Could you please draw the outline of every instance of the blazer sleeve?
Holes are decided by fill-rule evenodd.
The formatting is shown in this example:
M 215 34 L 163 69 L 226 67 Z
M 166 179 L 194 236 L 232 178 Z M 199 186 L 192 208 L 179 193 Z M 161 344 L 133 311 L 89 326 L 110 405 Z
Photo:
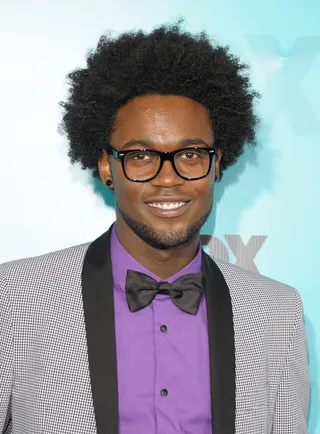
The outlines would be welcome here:
M 11 313 L 11 309 L 9 300 L 9 296 L 5 279 L 2 267 L 0 265 L 0 433 L 5 434 L 12 434 L 11 403 L 11 397 L 13 378 L 13 339 Z
M 298 434 L 308 434 L 307 422 L 309 403 L 310 387 L 308 365 L 308 354 L 307 342 L 303 318 L 303 308 L 301 298 L 295 289 L 296 305 L 296 314 L 290 343 L 287 356 L 277 394 L 274 412 L 273 425 L 272 434 L 281 434 L 285 433 Z

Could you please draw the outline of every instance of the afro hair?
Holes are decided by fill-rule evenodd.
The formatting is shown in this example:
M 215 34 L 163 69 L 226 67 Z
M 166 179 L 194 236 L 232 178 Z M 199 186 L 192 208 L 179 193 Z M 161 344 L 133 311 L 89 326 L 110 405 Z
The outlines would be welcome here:
M 126 32 L 115 38 L 106 33 L 101 37 L 95 50 L 91 50 L 87 56 L 87 67 L 76 69 L 68 74 L 69 92 L 66 102 L 60 102 L 64 112 L 59 131 L 66 136 L 69 142 L 69 156 L 72 163 L 80 162 L 82 169 L 92 169 L 94 177 L 99 178 L 98 164 L 115 124 L 117 112 L 120 108 L 135 97 L 153 94 L 176 95 L 188 97 L 200 103 L 207 109 L 215 139 L 215 147 L 222 149 L 221 174 L 228 167 L 234 164 L 242 153 L 246 144 L 255 144 L 255 128 L 258 122 L 254 109 L 255 99 L 259 96 L 257 92 L 251 89 L 248 73 L 248 66 L 229 52 L 229 47 L 213 45 L 205 32 L 194 35 L 182 30 L 179 22 L 172 25 L 162 25 L 148 34 L 142 31 Z

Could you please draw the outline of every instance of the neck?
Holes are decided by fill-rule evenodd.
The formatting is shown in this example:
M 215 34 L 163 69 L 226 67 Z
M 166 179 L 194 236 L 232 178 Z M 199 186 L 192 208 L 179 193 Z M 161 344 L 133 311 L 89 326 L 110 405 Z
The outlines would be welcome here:
M 165 279 L 175 274 L 183 268 L 193 260 L 197 253 L 199 241 L 199 234 L 185 244 L 165 250 L 158 249 L 149 245 L 139 237 L 123 222 L 117 222 L 117 235 L 120 242 L 130 255 L 134 257 L 140 264 L 159 277 Z

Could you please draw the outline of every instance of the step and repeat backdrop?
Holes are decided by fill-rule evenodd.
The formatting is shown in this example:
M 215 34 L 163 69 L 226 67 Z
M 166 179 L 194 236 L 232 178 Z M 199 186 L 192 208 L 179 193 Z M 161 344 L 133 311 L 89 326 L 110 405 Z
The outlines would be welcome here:
M 66 73 L 78 66 L 84 66 L 86 51 L 95 46 L 100 35 L 106 31 L 115 33 L 140 28 L 148 30 L 159 24 L 173 22 L 182 16 L 186 30 L 193 32 L 206 30 L 213 40 L 230 47 L 233 52 L 251 65 L 253 86 L 263 95 L 257 108 L 262 121 L 258 131 L 258 147 L 247 150 L 237 165 L 228 170 L 215 192 L 215 207 L 202 232 L 202 240 L 210 254 L 296 287 L 302 296 L 308 340 L 312 392 L 309 425 L 310 433 L 320 434 L 320 314 L 320 285 L 319 281 L 320 221 L 320 2 L 316 0 L 261 0 L 257 2 L 253 0 L 164 0 L 160 2 L 153 0 L 80 0 L 27 0 L 4 1 L 0 3 L 1 64 L 0 145 L 0 262 L 40 254 L 92 240 L 106 230 L 115 218 L 112 196 L 88 174 L 69 164 L 66 143 L 56 130 L 62 116 L 57 102 L 66 96 Z

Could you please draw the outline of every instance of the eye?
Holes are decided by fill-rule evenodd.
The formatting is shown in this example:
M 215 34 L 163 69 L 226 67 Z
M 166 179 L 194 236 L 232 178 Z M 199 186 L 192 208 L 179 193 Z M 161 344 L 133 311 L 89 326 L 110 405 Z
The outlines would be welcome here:
M 147 154 L 143 153 L 138 153 L 133 155 L 130 157 L 134 160 L 143 161 L 149 158 L 150 158 Z
M 189 159 L 193 159 L 198 158 L 199 155 L 197 153 L 193 152 L 188 152 L 186 153 L 185 154 L 185 158 Z
M 145 161 L 149 160 L 152 156 L 147 152 L 139 151 L 131 151 L 127 156 L 128 159 L 135 161 Z
M 133 163 L 150 163 L 154 161 L 157 157 L 157 155 L 152 153 L 153 152 L 148 151 L 136 150 L 138 151 L 133 151 L 129 152 L 126 156 L 126 161 L 130 161 Z
M 189 148 L 191 149 L 186 149 L 176 154 L 176 162 L 178 159 L 182 163 L 186 163 L 188 162 L 193 164 L 197 164 L 201 163 L 209 158 L 209 155 L 206 150 L 199 148 L 195 149 Z
M 179 159 L 180 158 L 188 160 L 192 160 L 196 159 L 200 157 L 199 152 L 193 151 L 185 151 L 179 155 Z

